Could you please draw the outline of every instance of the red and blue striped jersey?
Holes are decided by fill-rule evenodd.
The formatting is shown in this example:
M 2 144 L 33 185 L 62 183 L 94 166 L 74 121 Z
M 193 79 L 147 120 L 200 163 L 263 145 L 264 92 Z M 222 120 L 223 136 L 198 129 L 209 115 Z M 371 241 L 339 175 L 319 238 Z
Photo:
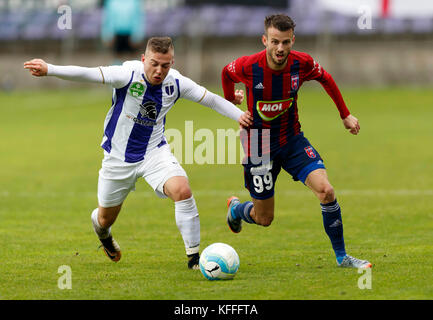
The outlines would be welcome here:
M 282 70 L 277 71 L 268 67 L 266 57 L 266 49 L 253 55 L 240 57 L 223 68 L 222 81 L 225 98 L 230 101 L 234 100 L 235 83 L 241 82 L 245 84 L 248 109 L 253 117 L 253 125 L 247 130 L 248 134 L 253 129 L 259 129 L 258 132 L 268 129 L 271 154 L 288 143 L 291 137 L 301 133 L 301 126 L 299 120 L 297 101 L 298 91 L 305 81 L 314 80 L 319 81 L 334 101 L 340 113 L 342 120 L 350 114 L 346 106 L 339 90 L 333 79 L 308 53 L 293 51 L 289 53 L 287 66 Z M 265 152 L 263 145 L 261 150 Z

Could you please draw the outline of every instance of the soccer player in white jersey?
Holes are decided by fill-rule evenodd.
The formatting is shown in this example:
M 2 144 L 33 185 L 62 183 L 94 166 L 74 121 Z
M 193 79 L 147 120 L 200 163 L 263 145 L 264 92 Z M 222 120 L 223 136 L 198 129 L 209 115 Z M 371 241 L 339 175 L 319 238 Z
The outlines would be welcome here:
M 107 84 L 113 87 L 112 105 L 105 119 L 103 139 L 101 145 L 104 150 L 104 156 L 99 174 L 98 189 L 98 208 L 94 209 L 91 216 L 94 229 L 102 244 L 105 253 L 115 263 L 121 259 L 121 248 L 111 235 L 111 227 L 115 221 L 128 194 L 133 189 L 138 178 L 143 177 L 159 197 L 172 199 L 175 204 L 175 220 L 184 241 L 189 269 L 197 269 L 199 260 L 200 228 L 199 216 L 195 201 L 191 191 L 186 173 L 171 152 L 164 136 L 165 118 L 167 113 L 179 98 L 184 98 L 211 108 L 221 114 L 239 122 L 240 126 L 247 127 L 252 123 L 249 112 L 244 113 L 230 102 L 213 93 L 171 68 L 174 62 L 174 48 L 170 37 L 155 37 L 148 40 L 145 52 L 141 57 L 141 61 L 127 61 L 120 66 L 88 68 L 75 66 L 59 66 L 48 64 L 39 58 L 25 62 L 24 66 L 33 76 L 55 76 L 63 79 Z

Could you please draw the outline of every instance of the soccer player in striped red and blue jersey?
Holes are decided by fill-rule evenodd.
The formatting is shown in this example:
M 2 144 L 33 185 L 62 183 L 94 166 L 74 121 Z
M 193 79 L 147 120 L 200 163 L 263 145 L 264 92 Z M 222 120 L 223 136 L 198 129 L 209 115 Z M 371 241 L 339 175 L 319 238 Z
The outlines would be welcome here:
M 148 40 L 146 50 L 139 61 L 127 61 L 120 66 L 88 68 L 77 66 L 56 66 L 39 59 L 24 62 L 24 68 L 28 69 L 35 76 L 54 76 L 68 80 L 107 84 L 113 87 L 112 105 L 107 114 L 104 125 L 104 133 L 101 145 L 104 150 L 104 156 L 98 182 L 98 208 L 92 211 L 91 218 L 94 229 L 102 244 L 105 253 L 115 263 L 121 259 L 120 247 L 111 234 L 111 227 L 114 223 L 129 192 L 134 190 L 136 181 L 140 178 L 144 178 L 159 197 L 173 199 L 175 206 L 175 220 L 184 241 L 189 268 L 198 270 L 199 256 L 200 232 L 199 215 L 186 173 L 171 152 L 164 135 L 166 115 L 180 97 L 211 108 L 223 115 L 237 121 L 243 126 L 250 125 L 250 116 L 229 102 L 171 68 L 174 61 L 174 49 L 172 41 L 169 37 L 156 37 Z
M 274 189 L 277 176 L 282 168 L 292 176 L 295 181 L 301 180 L 316 195 L 320 202 L 325 231 L 329 237 L 336 256 L 338 266 L 344 267 L 369 268 L 372 264 L 365 260 L 360 260 L 346 254 L 341 213 L 333 188 L 329 181 L 323 160 L 317 151 L 303 135 L 298 114 L 298 90 L 305 81 L 316 80 L 322 85 L 337 107 L 344 126 L 354 135 L 358 134 L 360 128 L 358 120 L 349 111 L 335 82 L 330 74 L 308 54 L 292 50 L 295 39 L 294 32 L 295 24 L 291 18 L 285 15 L 279 14 L 265 17 L 265 34 L 261 37 L 265 50 L 250 56 L 240 57 L 223 68 L 222 81 L 225 98 L 235 104 L 241 104 L 244 98 L 244 90 L 235 90 L 235 83 L 245 83 L 248 111 L 253 115 L 253 124 L 245 130 L 246 134 L 241 136 L 246 156 L 244 164 L 245 187 L 249 190 L 252 200 L 241 203 L 237 197 L 231 197 L 228 201 L 227 221 L 231 230 L 236 233 L 241 231 L 242 221 L 269 227 L 274 217 Z

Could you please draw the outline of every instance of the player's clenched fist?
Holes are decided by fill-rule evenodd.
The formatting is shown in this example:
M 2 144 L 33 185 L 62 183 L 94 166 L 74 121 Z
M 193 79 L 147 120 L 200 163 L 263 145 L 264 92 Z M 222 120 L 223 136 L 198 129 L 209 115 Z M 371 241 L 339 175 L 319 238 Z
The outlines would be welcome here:
M 236 90 L 235 93 L 235 99 L 231 102 L 236 105 L 240 105 L 243 102 L 244 98 L 244 94 L 243 90 Z
M 359 133 L 360 129 L 360 127 L 359 122 L 357 118 L 351 115 L 350 115 L 343 119 L 343 123 L 346 129 L 348 129 L 352 134 L 356 135 Z
M 46 62 L 41 59 L 33 59 L 24 63 L 24 68 L 29 70 L 32 75 L 40 77 L 41 76 L 45 76 L 47 75 L 48 67 Z

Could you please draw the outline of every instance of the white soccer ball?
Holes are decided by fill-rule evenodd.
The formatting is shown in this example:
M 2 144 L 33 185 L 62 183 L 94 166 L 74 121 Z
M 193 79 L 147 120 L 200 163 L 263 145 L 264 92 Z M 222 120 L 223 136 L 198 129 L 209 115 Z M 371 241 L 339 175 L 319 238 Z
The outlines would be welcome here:
M 230 245 L 223 243 L 213 243 L 204 249 L 200 257 L 199 263 L 202 274 L 209 280 L 215 280 L 232 279 L 236 274 L 238 270 L 240 263 L 239 257 L 237 253 Z

